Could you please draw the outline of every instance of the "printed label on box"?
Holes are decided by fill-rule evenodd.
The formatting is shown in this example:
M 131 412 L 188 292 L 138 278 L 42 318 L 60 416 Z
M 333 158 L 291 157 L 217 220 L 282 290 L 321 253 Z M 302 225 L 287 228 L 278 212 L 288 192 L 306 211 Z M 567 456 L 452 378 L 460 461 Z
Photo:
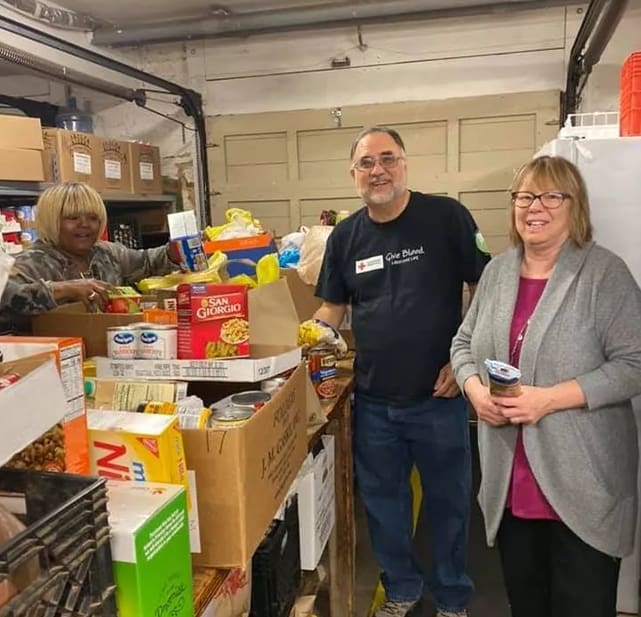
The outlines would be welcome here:
M 89 175 L 92 173 L 91 156 L 87 154 L 78 152 L 73 152 L 73 166 L 74 172 Z
M 104 160 L 105 178 L 107 179 L 118 180 L 122 180 L 122 169 L 120 161 L 110 160 Z
M 148 181 L 154 181 L 154 167 L 152 163 L 145 162 L 141 161 L 139 165 L 140 179 Z

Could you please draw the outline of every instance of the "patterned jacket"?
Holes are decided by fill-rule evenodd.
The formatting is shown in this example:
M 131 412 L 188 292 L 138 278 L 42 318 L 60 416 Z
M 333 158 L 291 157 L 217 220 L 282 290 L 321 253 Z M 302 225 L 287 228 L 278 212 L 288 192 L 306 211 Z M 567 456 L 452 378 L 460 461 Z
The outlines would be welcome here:
M 117 286 L 134 284 L 145 277 L 164 274 L 177 270 L 178 266 L 169 259 L 166 246 L 143 250 L 130 249 L 118 243 L 99 242 L 94 246 L 88 271 L 83 272 L 63 253 L 53 245 L 37 240 L 33 246 L 17 256 L 14 268 L 0 300 L 0 332 L 22 332 L 29 331 L 28 317 L 49 311 L 57 306 L 50 289 L 46 283 L 84 278 L 92 278 L 110 283 Z

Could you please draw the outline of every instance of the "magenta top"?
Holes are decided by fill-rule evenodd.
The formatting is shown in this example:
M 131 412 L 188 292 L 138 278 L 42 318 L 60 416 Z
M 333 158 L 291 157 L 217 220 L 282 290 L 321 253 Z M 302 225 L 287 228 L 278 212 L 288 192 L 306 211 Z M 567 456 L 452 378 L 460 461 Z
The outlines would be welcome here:
M 506 507 L 511 509 L 513 515 L 520 518 L 529 519 L 561 520 L 547 500 L 541 490 L 529 464 L 524 447 L 522 432 L 522 427 L 519 427 L 514 458 L 510 485 L 507 498 Z M 517 299 L 510 330 L 509 344 L 510 354 L 509 361 L 513 366 L 518 367 L 523 339 L 526 333 L 528 322 L 544 290 L 548 279 L 533 279 L 521 277 L 519 283 L 519 287 Z

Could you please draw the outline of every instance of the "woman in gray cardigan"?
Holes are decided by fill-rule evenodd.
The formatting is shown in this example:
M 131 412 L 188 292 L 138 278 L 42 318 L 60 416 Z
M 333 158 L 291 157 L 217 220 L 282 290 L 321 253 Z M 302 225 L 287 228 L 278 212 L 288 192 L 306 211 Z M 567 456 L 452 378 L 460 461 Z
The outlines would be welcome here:
M 629 399 L 641 393 L 641 292 L 621 258 L 593 243 L 586 186 L 577 168 L 565 159 L 545 156 L 532 160 L 517 172 L 512 189 L 511 237 L 514 246 L 487 265 L 471 306 L 452 344 L 451 357 L 456 380 L 477 412 L 482 478 L 479 501 L 484 514 L 488 544 L 498 544 L 512 617 L 615 617 L 619 559 L 632 551 L 637 513 L 637 429 Z M 484 363 L 487 358 L 517 365 L 522 374 L 521 395 L 513 397 L 490 395 Z

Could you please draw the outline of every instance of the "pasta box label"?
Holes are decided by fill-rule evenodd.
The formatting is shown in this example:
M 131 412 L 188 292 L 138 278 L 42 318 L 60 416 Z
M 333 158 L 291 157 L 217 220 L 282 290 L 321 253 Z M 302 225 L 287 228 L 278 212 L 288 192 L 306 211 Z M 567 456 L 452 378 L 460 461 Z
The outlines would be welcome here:
M 226 285 L 210 283 L 200 284 L 181 284 L 177 290 L 178 328 L 178 359 L 204 359 L 246 357 L 250 356 L 248 310 L 248 288 L 242 285 Z

